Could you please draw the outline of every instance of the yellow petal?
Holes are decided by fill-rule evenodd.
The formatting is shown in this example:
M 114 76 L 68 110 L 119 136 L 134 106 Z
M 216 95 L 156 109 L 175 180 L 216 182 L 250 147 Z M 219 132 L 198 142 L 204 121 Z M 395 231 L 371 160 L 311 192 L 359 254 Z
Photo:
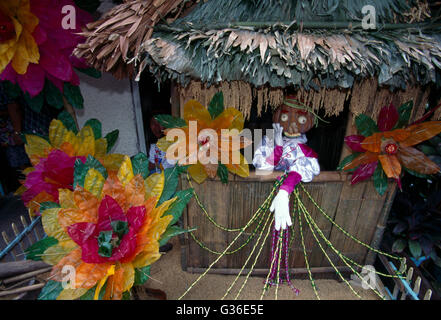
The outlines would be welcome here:
M 88 290 L 89 289 L 83 288 L 78 288 L 74 289 L 66 288 L 58 295 L 57 300 L 74 300 L 79 298 L 85 294 Z
M 164 152 L 167 152 L 168 148 L 173 144 L 176 142 L 174 141 L 167 141 L 167 137 L 165 136 L 158 140 L 156 144 L 159 149 Z
M 167 211 L 171 204 L 177 200 L 177 197 L 175 197 L 171 199 L 164 202 L 158 207 L 153 209 L 152 212 L 151 217 L 152 215 L 152 224 L 158 223 L 156 222 L 160 220 L 160 219 L 166 210 Z
M 159 240 L 169 225 L 173 218 L 173 216 L 171 215 L 167 215 L 167 216 L 160 218 L 158 222 L 157 223 L 152 225 L 152 227 L 148 232 L 147 236 L 154 240 L 159 241 Z
M 103 138 L 101 138 L 95 141 L 95 158 L 100 159 L 104 157 L 106 155 L 107 151 L 107 140 Z
M 28 68 L 29 63 L 33 63 L 38 64 L 40 56 L 38 46 L 34 39 L 29 31 L 23 30 L 22 34 L 19 39 L 17 43 L 17 49 L 13 58 L 11 62 L 12 67 L 18 74 L 22 75 L 26 73 Z
M 47 157 L 52 147 L 49 143 L 49 142 L 42 138 L 35 135 L 25 135 L 26 142 L 25 147 L 26 152 L 31 160 L 33 160 L 33 159 L 38 162 L 34 164 L 36 164 L 40 161 L 37 159 Z
M 115 273 L 115 265 L 111 265 L 107 271 L 107 273 L 100 281 L 97 286 L 94 297 L 94 300 L 98 300 L 100 292 L 108 277 L 114 275 Z
M 49 129 L 49 139 L 51 143 L 55 148 L 59 148 L 65 141 L 64 138 L 68 131 L 60 120 L 55 119 L 51 121 Z
M 148 246 L 148 250 L 146 250 L 142 252 L 136 257 L 132 263 L 133 267 L 136 268 L 142 268 L 146 266 L 148 266 L 157 261 L 161 256 L 159 252 L 159 243 L 156 241 L 152 241 L 150 245 Z
M 212 119 L 210 114 L 206 108 L 196 100 L 189 100 L 184 106 L 184 120 L 189 121 L 197 121 L 206 124 L 210 123 Z
M 161 196 L 163 190 L 165 178 L 164 177 L 164 172 L 162 171 L 159 173 L 155 173 L 151 175 L 146 179 L 144 183 L 145 185 L 145 199 L 148 199 L 152 197 L 156 197 L 155 205 L 156 207 L 156 204 L 159 200 Z
M 125 155 L 121 154 L 107 154 L 101 159 L 102 161 L 103 166 L 107 169 L 113 171 L 118 171 L 125 158 Z
M 246 160 L 242 154 L 238 151 L 233 151 L 233 158 L 231 159 L 235 159 L 237 157 L 241 158 L 240 159 L 240 163 L 238 164 L 226 164 L 226 166 L 231 173 L 238 175 L 241 177 L 248 177 L 249 175 L 249 166 Z
M 242 112 L 234 108 L 226 108 L 212 123 L 212 128 L 217 129 L 221 129 L 223 128 L 232 130 L 234 129 L 238 130 L 237 134 L 241 132 L 243 130 L 244 124 L 244 118 Z
M 71 240 L 67 240 L 65 241 L 59 242 L 59 243 L 46 249 L 43 254 L 42 259 L 45 263 L 52 265 L 56 265 L 63 258 L 77 247 L 77 244 Z
M 128 156 L 124 156 L 124 160 L 121 165 L 120 169 L 118 171 L 118 175 L 117 173 L 118 178 L 122 184 L 124 186 L 132 180 L 134 176 L 133 171 L 132 164 L 130 159 Z
M 199 184 L 203 183 L 208 176 L 203 166 L 198 162 L 197 164 L 191 165 L 188 169 L 188 171 L 191 177 Z
M 78 133 L 77 137 L 80 139 L 77 151 L 77 155 L 80 156 L 85 156 L 92 155 L 92 157 L 95 153 L 95 139 L 93 131 L 91 127 L 90 126 L 86 126 Z
M 59 241 L 63 241 L 71 239 L 70 238 L 64 231 L 58 221 L 58 214 L 59 210 L 62 210 L 59 208 L 51 208 L 53 209 L 48 209 L 42 212 L 42 222 L 45 233 L 50 237 L 54 237 L 55 238 Z
M 63 208 L 76 208 L 76 205 L 74 201 L 74 195 L 72 191 L 68 189 L 59 189 L 59 203 L 62 209 Z
M 124 269 L 124 273 L 123 275 L 124 279 L 123 292 L 124 292 L 131 289 L 134 283 L 135 277 L 135 271 L 133 267 L 132 263 L 125 263 L 127 264 L 122 264 L 121 267 L 122 268 Z
M 103 187 L 105 182 L 105 179 L 100 172 L 93 168 L 89 169 L 86 175 L 84 183 L 84 189 L 88 191 L 94 195 L 95 197 L 99 198 Z

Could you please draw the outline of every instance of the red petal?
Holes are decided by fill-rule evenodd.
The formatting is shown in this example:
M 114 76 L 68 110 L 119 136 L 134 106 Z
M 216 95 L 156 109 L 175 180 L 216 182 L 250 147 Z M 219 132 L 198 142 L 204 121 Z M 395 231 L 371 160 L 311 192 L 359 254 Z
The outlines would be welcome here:
M 111 257 L 110 256 L 109 261 L 117 261 L 122 259 L 127 256 L 130 256 L 132 252 L 134 252 L 137 246 L 136 235 L 136 234 L 132 228 L 131 228 L 127 234 L 122 238 L 120 245 L 116 248 L 113 249 L 113 253 Z
M 140 229 L 144 222 L 146 217 L 146 210 L 145 206 L 140 206 L 136 207 L 132 207 L 128 210 L 126 214 L 130 229 L 132 229 L 136 232 Z
M 100 231 L 105 231 L 112 230 L 111 223 L 113 221 L 119 220 L 120 221 L 127 221 L 127 218 L 122 209 L 116 201 L 110 196 L 106 195 L 102 201 L 99 208 L 98 229 Z
M 399 114 L 396 108 L 396 107 L 391 104 L 388 106 L 386 106 L 381 109 L 378 119 L 378 123 L 377 123 L 379 130 L 383 132 L 391 130 L 395 125 L 397 122 L 399 118 Z
M 370 163 L 360 165 L 354 173 L 353 172 L 351 183 L 352 185 L 365 180 L 371 177 L 374 173 L 377 167 L 378 163 L 378 161 Z
M 92 223 L 82 222 L 81 223 L 77 223 L 67 227 L 67 231 L 72 240 L 81 246 L 91 237 L 93 238 L 94 232 L 95 234 L 96 225 Z

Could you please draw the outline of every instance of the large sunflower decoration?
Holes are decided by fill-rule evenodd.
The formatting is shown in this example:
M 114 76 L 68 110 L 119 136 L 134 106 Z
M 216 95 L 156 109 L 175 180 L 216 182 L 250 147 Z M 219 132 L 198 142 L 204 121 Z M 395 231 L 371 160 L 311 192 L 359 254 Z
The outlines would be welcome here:
M 100 73 L 92 69 L 82 60 L 72 55 L 74 48 L 85 39 L 79 34 L 84 26 L 92 20 L 92 15 L 83 9 L 93 12 L 100 3 L 96 0 L 89 1 L 95 5 L 86 5 L 84 1 L 62 0 L 1 0 L 0 5 L 0 80 L 4 81 L 9 95 L 13 98 L 17 98 L 22 92 L 30 107 L 39 112 L 45 101 L 50 105 L 59 109 L 63 107 L 63 95 L 72 106 L 79 108 L 83 108 L 83 99 L 79 87 L 79 78 L 75 70 L 81 71 L 98 78 Z
M 355 121 L 359 135 L 353 135 L 345 137 L 345 143 L 355 152 L 343 160 L 339 167 L 343 170 L 352 172 L 352 184 L 368 179 L 373 176 L 374 185 L 379 194 L 383 195 L 387 188 L 387 178 L 395 179 L 401 188 L 400 177 L 404 169 L 413 174 L 428 175 L 440 172 L 440 168 L 420 151 L 412 147 L 441 133 L 441 121 L 429 121 L 408 125 L 413 104 L 411 101 L 402 105 L 398 110 L 392 104 L 381 109 L 377 123 L 366 115 L 360 115 L 356 117 Z
M 81 165 L 75 167 L 75 190 L 60 189 L 59 203 L 48 202 L 43 204 L 41 210 L 43 227 L 48 237 L 35 244 L 27 250 L 27 259 L 42 260 L 53 266 L 48 282 L 41 292 L 38 299 L 106 299 L 115 300 L 128 298 L 131 288 L 135 285 L 141 285 L 149 278 L 150 266 L 160 258 L 159 247 L 169 241 L 171 237 L 187 232 L 175 225 L 192 195 L 192 189 L 176 192 L 178 177 L 183 168 L 177 166 L 145 178 L 148 173 L 148 159 L 143 153 L 131 158 L 126 155 L 117 170 L 107 170 L 101 165 Z M 72 276 L 66 280 L 66 270 L 70 270 Z
M 123 155 L 113 154 L 108 154 L 118 138 L 119 131 L 115 130 L 102 137 L 101 123 L 95 119 L 88 120 L 82 129 L 78 130 L 74 120 L 69 113 L 63 111 L 57 119 L 52 120 L 49 129 L 49 138 L 28 134 L 24 135 L 25 149 L 33 166 L 24 171 L 26 177 L 21 192 L 23 202 L 29 209 L 31 215 L 38 214 L 41 203 L 49 201 L 58 202 L 58 189 L 74 189 L 74 167 L 77 161 L 90 165 L 103 165 L 107 168 L 116 166 L 121 163 Z
M 158 147 L 165 153 L 172 144 L 181 144 L 186 151 L 184 156 L 178 159 L 178 163 L 185 165 L 190 164 L 188 168 L 188 172 L 193 179 L 199 184 L 204 182 L 207 177 L 212 178 L 219 176 L 223 183 L 228 183 L 228 172 L 243 177 L 249 176 L 249 166 L 247 161 L 240 151 L 242 149 L 251 144 L 250 140 L 240 136 L 244 127 L 244 118 L 242 113 L 238 110 L 232 107 L 224 108 L 223 97 L 222 92 L 215 94 L 207 108 L 195 100 L 190 100 L 185 104 L 183 118 L 178 118 L 167 115 L 159 115 L 154 118 L 165 128 L 164 132 L 165 136 L 158 141 Z M 185 136 L 185 140 L 167 141 L 167 134 L 172 129 L 181 129 Z M 203 131 L 207 129 L 213 130 L 216 134 L 215 138 L 204 135 Z M 198 154 L 202 152 L 205 153 L 207 161 L 201 162 Z M 191 131 L 189 124 L 190 121 L 196 124 L 197 130 Z M 196 142 L 196 148 L 191 147 L 192 140 Z M 215 147 L 215 151 L 210 150 L 211 147 L 203 148 L 210 145 Z M 233 142 L 233 138 L 238 138 L 238 143 Z M 191 163 L 192 158 L 198 161 L 195 163 Z M 194 137 L 190 137 L 193 133 Z

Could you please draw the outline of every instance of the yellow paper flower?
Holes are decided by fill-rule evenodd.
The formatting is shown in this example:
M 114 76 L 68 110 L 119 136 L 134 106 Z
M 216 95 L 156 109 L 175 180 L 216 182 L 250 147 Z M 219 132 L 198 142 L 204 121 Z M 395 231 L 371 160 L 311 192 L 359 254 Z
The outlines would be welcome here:
M 14 34 L 10 39 L 0 41 L 0 73 L 11 63 L 13 69 L 19 74 L 25 74 L 30 63 L 38 64 L 40 56 L 38 46 L 32 34 L 39 23 L 39 19 L 30 11 L 30 0 L 24 0 L 19 1 L 13 0 L 2 0 L 0 3 L 1 18 L 3 26 L 7 26 L 12 22 Z
M 249 145 L 252 142 L 242 137 L 239 143 L 233 143 L 232 137 L 238 137 L 244 127 L 244 118 L 242 113 L 238 110 L 234 108 L 226 108 L 220 114 L 213 118 L 207 108 L 194 100 L 189 100 L 184 107 L 184 119 L 187 125 L 180 128 L 185 134 L 186 140 L 180 142 L 186 151 L 185 156 L 179 163 L 183 165 L 194 156 L 198 159 L 196 164 L 192 164 L 188 169 L 189 174 L 197 183 L 201 183 L 205 181 L 207 177 L 214 178 L 218 173 L 219 162 L 224 163 L 226 167 L 231 173 L 244 177 L 249 176 L 249 168 L 248 163 L 244 156 L 240 153 L 240 149 Z M 204 152 L 204 146 L 209 146 L 207 150 L 214 146 L 215 152 L 207 152 L 209 161 L 200 162 L 197 153 Z M 158 147 L 162 150 L 166 152 L 173 142 L 168 142 L 165 136 L 158 141 Z M 210 137 L 206 137 L 200 132 L 206 129 L 211 129 L 215 131 L 217 141 L 210 141 Z M 196 147 L 192 152 L 190 134 L 195 134 L 194 140 L 198 139 Z M 191 131 L 189 125 L 190 121 L 196 122 L 197 126 L 196 132 Z M 230 130 L 230 134 L 224 135 L 222 130 Z M 163 131 L 166 135 L 171 129 L 168 129 Z M 226 159 L 228 161 L 221 161 Z
M 29 210 L 31 215 L 37 214 L 41 203 L 49 201 L 58 202 L 58 189 L 72 189 L 74 167 L 75 161 L 79 159 L 84 163 L 89 155 L 98 160 L 107 169 L 112 170 L 116 170 L 123 161 L 124 156 L 119 154 L 107 154 L 107 147 L 108 143 L 106 138 L 96 138 L 92 125 L 86 125 L 77 133 L 66 128 L 62 121 L 58 120 L 52 120 L 49 129 L 49 141 L 41 137 L 34 135 L 25 135 L 26 139 L 25 149 L 33 167 L 25 170 L 26 178 L 23 185 L 27 188 L 22 194 L 22 200 Z
M 56 239 L 58 243 L 46 249 L 42 256 L 45 262 L 54 265 L 50 278 L 55 281 L 62 281 L 65 276 L 62 270 L 67 266 L 72 266 L 75 270 L 75 278 L 72 287 L 63 289 L 56 299 L 77 299 L 92 289 L 94 300 L 102 295 L 104 299 L 118 300 L 122 298 L 124 292 L 129 291 L 135 283 L 135 274 L 145 267 L 149 266 L 160 258 L 159 242 L 173 219 L 173 215 L 167 214 L 167 210 L 179 199 L 175 197 L 158 205 L 158 201 L 161 197 L 165 184 L 164 172 L 152 174 L 145 181 L 140 174 L 134 174 L 130 158 L 126 156 L 118 171 L 109 171 L 106 179 L 99 171 L 92 169 L 88 170 L 83 186 L 79 186 L 74 190 L 60 190 L 60 207 L 47 209 L 42 212 L 42 221 L 44 229 L 48 236 Z

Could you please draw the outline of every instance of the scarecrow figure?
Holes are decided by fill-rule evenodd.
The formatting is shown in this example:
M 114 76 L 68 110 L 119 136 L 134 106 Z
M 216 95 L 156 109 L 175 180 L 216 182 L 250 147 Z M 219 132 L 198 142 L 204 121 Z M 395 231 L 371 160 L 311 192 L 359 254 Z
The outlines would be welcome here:
M 307 139 L 305 133 L 317 124 L 318 119 L 309 108 L 292 96 L 288 96 L 283 105 L 276 110 L 273 117 L 274 140 L 265 135 L 261 144 L 254 154 L 253 164 L 258 170 L 271 171 L 284 171 L 289 174 L 281 186 L 271 205 L 270 210 L 275 216 L 275 228 L 278 232 L 280 228 L 285 229 L 292 225 L 289 208 L 289 196 L 300 181 L 304 182 L 308 182 L 312 181 L 314 177 L 320 173 L 320 169 L 316 153 L 306 145 Z

